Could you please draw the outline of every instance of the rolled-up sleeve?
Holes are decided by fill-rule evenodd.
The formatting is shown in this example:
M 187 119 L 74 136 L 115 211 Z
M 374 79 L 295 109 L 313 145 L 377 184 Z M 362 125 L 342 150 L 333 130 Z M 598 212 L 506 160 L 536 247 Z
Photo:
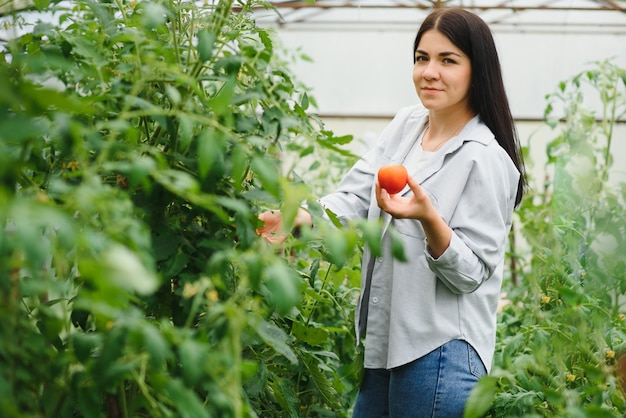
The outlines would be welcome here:
M 342 179 L 335 192 L 325 196 L 319 199 L 319 203 L 325 208 L 329 209 L 335 213 L 344 226 L 348 220 L 360 218 L 366 218 L 370 205 L 373 185 L 375 180 L 375 173 L 372 161 L 375 156 L 373 149 L 356 163 L 346 174 Z
M 514 200 L 519 174 L 508 160 L 508 156 L 504 156 L 500 153 L 487 152 L 489 158 L 481 158 L 470 166 L 466 182 L 458 199 L 457 207 L 447 222 L 453 232 L 450 245 L 442 255 L 436 259 L 426 250 L 426 257 L 429 267 L 446 286 L 454 293 L 460 294 L 473 292 L 494 274 L 495 269 L 501 266 L 505 250 L 505 244 L 511 225 Z

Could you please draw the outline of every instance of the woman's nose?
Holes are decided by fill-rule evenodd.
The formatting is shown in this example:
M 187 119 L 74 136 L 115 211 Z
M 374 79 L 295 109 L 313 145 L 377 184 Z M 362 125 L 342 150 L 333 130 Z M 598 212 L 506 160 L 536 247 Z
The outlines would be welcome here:
M 438 68 L 437 70 L 436 64 L 431 61 L 426 65 L 422 74 L 423 78 L 427 79 L 428 80 L 437 79 L 439 75 Z

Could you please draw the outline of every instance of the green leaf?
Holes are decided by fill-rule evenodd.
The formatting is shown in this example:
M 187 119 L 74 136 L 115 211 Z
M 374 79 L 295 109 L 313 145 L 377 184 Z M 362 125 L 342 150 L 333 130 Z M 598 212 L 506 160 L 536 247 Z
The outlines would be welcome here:
M 139 328 L 139 330 L 142 334 L 143 340 L 144 350 L 150 354 L 150 366 L 156 369 L 157 368 L 165 367 L 165 361 L 171 354 L 167 343 L 162 333 L 155 325 L 141 321 Z
M 348 245 L 348 241 L 342 230 L 330 230 L 325 238 L 325 243 L 327 250 L 325 254 L 330 262 L 338 267 L 342 267 L 347 261 Z
M 269 293 L 268 296 L 269 300 L 276 309 L 279 314 L 284 315 L 294 306 L 298 303 L 302 296 L 301 285 L 300 279 L 290 267 L 282 263 L 276 262 L 267 267 L 264 273 L 266 287 Z
M 484 416 L 491 407 L 495 398 L 498 380 L 494 377 L 488 376 L 483 376 L 471 392 L 465 406 L 464 418 L 480 418 Z
M 173 404 L 181 418 L 211 418 L 207 409 L 192 389 L 185 386 L 180 379 L 174 378 L 170 378 L 167 383 L 165 389 L 169 396 L 169 400 Z
M 317 327 L 308 326 L 301 322 L 294 322 L 291 329 L 292 334 L 298 341 L 307 343 L 315 346 L 319 346 L 323 345 L 328 342 L 329 337 L 329 333 L 325 329 Z
M 364 241 L 370 249 L 372 256 L 377 257 L 382 254 L 382 242 L 381 237 L 382 227 L 380 223 L 371 221 L 367 221 L 362 224 L 362 230 Z
M 225 113 L 229 112 L 229 106 L 233 99 L 236 82 L 236 75 L 230 75 L 227 79 L 223 84 L 217 93 L 209 102 L 212 109 L 217 115 L 221 115 Z
M 308 372 L 326 403 L 333 409 L 339 409 L 341 405 L 338 399 L 338 394 L 331 380 L 323 373 L 323 369 L 319 366 L 321 362 L 309 353 L 303 352 L 303 362 L 306 367 Z
M 189 264 L 190 256 L 181 249 L 179 247 L 178 250 L 162 263 L 161 274 L 163 277 L 170 278 L 174 277 L 180 274 L 185 268 Z
M 44 10 L 48 7 L 50 6 L 51 0 L 34 0 L 35 8 L 36 6 L 37 10 Z
M 582 288 L 575 288 L 577 287 L 572 288 L 567 286 L 558 286 L 557 289 L 561 298 L 570 305 L 575 305 L 580 302 L 581 296 Z
M 151 2 L 143 2 L 143 7 L 142 22 L 143 26 L 147 29 L 154 29 L 166 22 L 166 16 L 168 12 L 166 8 L 159 4 Z
M 81 115 L 94 113 L 94 108 L 89 98 L 78 98 L 70 94 L 66 91 L 59 91 L 43 87 L 28 83 L 21 84 L 21 93 L 36 100 L 39 105 L 46 109 L 71 112 Z
M 290 361 L 294 365 L 298 363 L 298 360 L 295 354 L 287 343 L 289 339 L 288 335 L 280 328 L 276 325 L 263 319 L 259 318 L 260 323 L 254 324 L 253 328 L 259 336 L 266 344 L 274 349 L 277 353 L 282 355 Z
M 573 410 L 571 415 L 568 416 L 575 418 L 615 418 L 616 416 L 614 409 L 609 407 L 605 405 L 586 405 L 581 410 L 577 410 L 578 417 L 575 416 Z
M 263 188 L 273 196 L 278 197 L 280 193 L 279 182 L 280 174 L 276 165 L 270 160 L 267 157 L 263 158 L 257 156 L 252 159 L 251 166 L 255 175 L 259 180 Z
M 162 261 L 174 256 L 181 243 L 181 237 L 175 232 L 166 228 L 164 231 L 158 231 L 157 235 L 153 236 L 152 243 L 156 261 Z
M 108 65 L 109 63 L 106 57 L 101 53 L 102 49 L 98 48 L 91 37 L 80 36 L 68 34 L 64 35 L 64 39 L 72 45 L 72 51 L 80 61 L 81 56 L 88 64 L 93 65 L 97 68 L 102 68 Z
M 171 192 L 181 197 L 188 197 L 189 194 L 194 194 L 200 192 L 200 186 L 196 179 L 193 176 L 186 172 L 170 169 L 153 171 L 152 175 L 155 180 Z
M 16 144 L 20 142 L 33 139 L 45 134 L 45 128 L 35 121 L 28 117 L 20 115 L 12 117 L 7 116 L 0 119 L 0 137 L 4 141 L 10 142 Z
M 198 44 L 197 48 L 200 59 L 202 62 L 206 62 L 212 58 L 216 40 L 217 38 L 214 32 L 209 29 L 204 29 L 198 32 Z
M 324 208 L 324 213 L 327 215 L 331 222 L 334 227 L 338 228 L 342 228 L 343 226 L 340 220 L 335 213 L 330 210 L 331 209 Z
M 36 323 L 37 327 L 48 342 L 52 343 L 58 349 L 62 349 L 63 345 L 60 340 L 59 336 L 62 332 L 64 325 L 64 321 L 57 316 L 50 313 L 45 315 L 41 315 L 41 319 Z
M 103 168 L 108 171 L 124 174 L 128 179 L 131 187 L 141 185 L 149 189 L 150 185 L 149 179 L 149 175 L 157 168 L 156 163 L 151 157 L 145 156 L 138 156 L 137 158 L 131 161 L 121 161 L 107 162 L 103 164 Z
M 240 259 L 245 266 L 245 270 L 247 274 L 250 286 L 254 289 L 258 289 L 259 285 L 261 282 L 263 267 L 266 261 L 260 253 L 256 252 L 247 252 L 241 255 Z
M 404 249 L 404 244 L 402 239 L 399 233 L 394 229 L 390 229 L 391 248 L 393 257 L 402 262 L 406 262 L 407 258 Z
M 194 136 L 194 131 L 196 126 L 196 122 L 188 115 L 182 113 L 178 115 L 179 124 L 178 125 L 178 151 L 182 154 L 186 154 L 189 149 L 189 147 Z
M 178 89 L 170 84 L 166 84 L 165 87 L 165 91 L 171 102 L 175 105 L 179 104 L 181 101 L 182 96 Z
M 312 144 L 311 146 L 306 147 L 301 150 L 299 156 L 301 158 L 305 157 L 314 153 L 315 152 L 315 148 Z M 318 164 L 319 164 L 319 162 L 315 162 Z
M 182 369 L 182 373 L 185 383 L 191 386 L 198 384 L 204 373 L 203 368 L 204 362 L 206 357 L 207 347 L 195 340 L 189 338 L 184 340 L 183 340 L 179 347 L 179 356 Z
M 290 380 L 282 378 L 279 378 L 270 384 L 275 395 L 277 401 L 281 408 L 281 411 L 284 417 L 289 418 L 297 418 L 301 417 L 300 410 L 300 402 L 294 390 L 294 386 Z
M 122 327 L 114 327 L 109 331 L 103 334 L 103 344 L 94 360 L 93 370 L 97 376 L 101 376 L 102 379 L 97 381 L 96 384 L 106 387 L 112 382 L 108 379 L 115 379 L 117 376 L 125 374 L 122 369 L 112 370 L 112 365 L 117 364 L 123 361 L 123 355 L 126 348 L 126 343 L 128 339 L 127 329 Z
M 144 295 L 150 294 L 156 290 L 159 284 L 158 280 L 155 274 L 146 268 L 134 252 L 122 245 L 113 245 L 102 254 L 100 267 L 102 276 L 119 287 L 128 291 Z
M 216 197 L 215 200 L 216 203 L 226 208 L 234 211 L 238 214 L 243 217 L 248 217 L 250 213 L 250 208 L 245 200 L 237 199 L 226 197 Z
M 262 362 L 256 364 L 255 369 L 255 374 L 247 379 L 244 383 L 244 387 L 248 395 L 255 397 L 259 395 L 268 385 L 267 373 L 267 369 L 266 364 Z
M 218 165 L 224 159 L 225 147 L 226 142 L 222 133 L 209 128 L 200 133 L 198 140 L 198 169 L 200 178 L 205 178 L 214 166 Z
M 303 93 L 300 106 L 301 106 L 303 110 L 307 110 L 309 106 L 309 99 L 307 93 L 305 93 L 307 92 Z
M 71 335 L 70 340 L 76 356 L 81 363 L 85 363 L 102 343 L 102 335 L 95 333 L 88 333 L 76 332 Z
M 232 160 L 231 171 L 234 183 L 235 188 L 240 191 L 243 189 L 243 182 L 248 172 L 248 157 L 244 151 L 243 146 L 238 146 L 233 149 L 232 156 Z

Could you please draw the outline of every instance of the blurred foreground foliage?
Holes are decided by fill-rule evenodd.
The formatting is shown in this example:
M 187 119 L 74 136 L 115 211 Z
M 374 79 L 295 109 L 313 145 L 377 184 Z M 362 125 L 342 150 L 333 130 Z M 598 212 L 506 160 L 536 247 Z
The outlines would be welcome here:
M 511 417 L 623 417 L 626 412 L 626 400 L 622 386 L 626 387 L 626 265 L 626 182 L 610 179 L 610 173 L 623 175 L 623 167 L 613 168 L 615 141 L 624 141 L 614 134 L 616 125 L 626 117 L 626 70 L 604 60 L 559 85 L 558 91 L 547 96 L 546 121 L 558 134 L 548 143 L 544 188 L 531 191 L 517 212 L 516 247 L 511 255 L 517 262 L 516 283 L 509 281 L 505 288 L 507 300 L 499 319 L 498 343 L 494 371 L 476 387 L 467 416 Z M 591 110 L 590 103 L 601 103 L 599 112 Z
M 329 180 L 318 161 L 346 163 L 352 156 L 341 147 L 351 138 L 333 136 L 308 109 L 316 103 L 289 72 L 289 59 L 307 59 L 282 50 L 272 33 L 255 25 L 250 12 L 255 7 L 271 8 L 264 2 L 106 1 L 81 0 L 72 2 L 34 2 L 44 19 L 28 27 L 22 11 L 4 17 L 4 25 L 16 29 L 16 36 L 3 43 L 0 53 L 0 354 L 0 415 L 4 417 L 129 417 L 345 416 L 354 395 L 359 365 L 351 328 L 361 239 L 357 229 L 301 231 L 300 239 L 291 238 L 283 246 L 270 246 L 255 235 L 260 211 L 281 206 L 289 228 L 300 204 L 309 200 L 313 214 L 322 215 L 310 195 Z M 327 244 L 340 251 L 327 252 Z

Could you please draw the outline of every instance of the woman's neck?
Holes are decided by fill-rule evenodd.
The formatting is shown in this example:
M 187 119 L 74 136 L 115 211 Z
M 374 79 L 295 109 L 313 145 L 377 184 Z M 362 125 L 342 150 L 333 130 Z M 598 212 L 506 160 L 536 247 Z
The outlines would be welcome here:
M 436 151 L 442 147 L 446 142 L 460 133 L 465 126 L 474 116 L 473 112 L 468 110 L 464 110 L 450 114 L 444 114 L 430 111 L 428 125 L 422 141 L 422 148 L 426 151 Z

